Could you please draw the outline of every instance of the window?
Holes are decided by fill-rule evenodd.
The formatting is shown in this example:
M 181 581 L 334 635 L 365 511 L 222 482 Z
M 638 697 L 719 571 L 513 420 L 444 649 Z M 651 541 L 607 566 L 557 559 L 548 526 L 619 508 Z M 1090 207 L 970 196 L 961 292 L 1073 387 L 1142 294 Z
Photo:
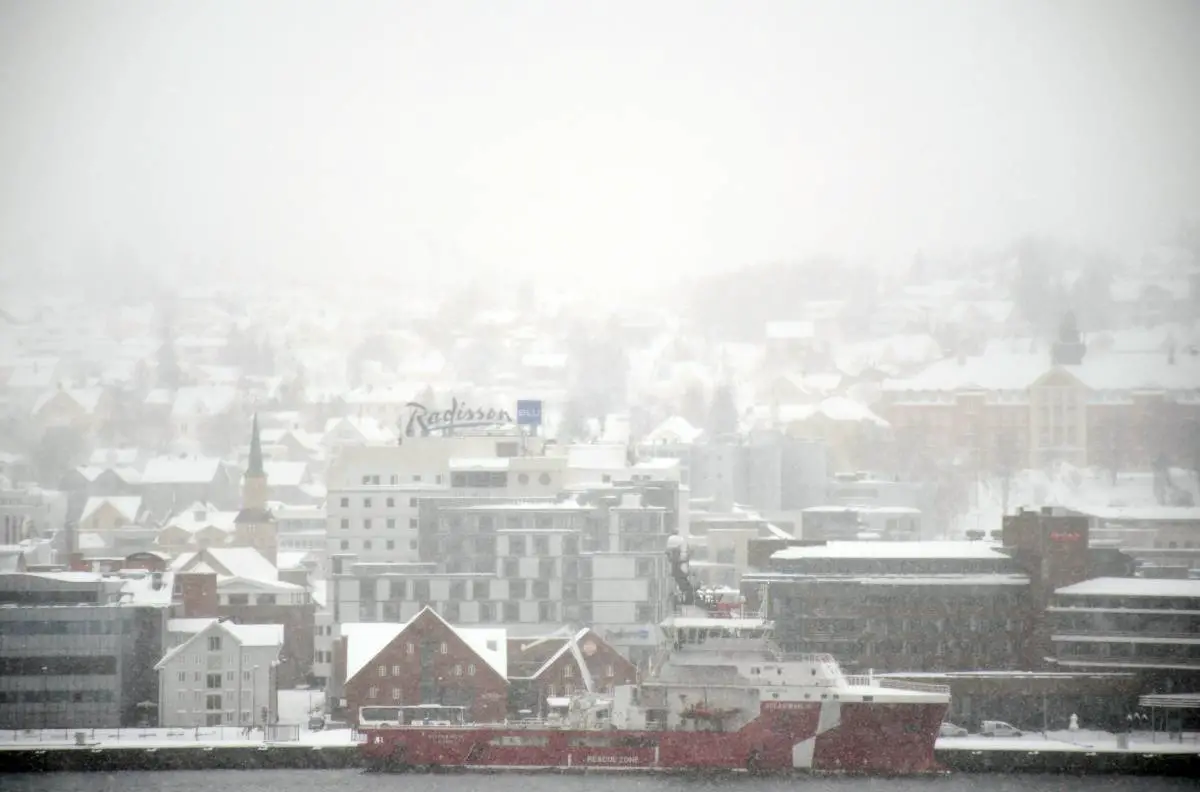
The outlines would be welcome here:
M 368 699 L 376 699 L 378 696 L 379 688 L 373 686 L 368 689 Z
M 409 502 L 409 506 L 414 508 L 418 506 L 418 498 L 414 497 L 410 497 Z
M 395 499 L 392 497 L 388 497 L 386 500 L 386 507 L 390 508 L 394 508 L 395 504 Z
M 399 701 L 401 698 L 401 690 L 398 688 L 392 688 L 392 697 L 393 701 Z
M 208 639 L 208 647 L 209 651 L 221 651 L 221 636 L 210 636 Z
M 350 504 L 349 503 L 349 497 L 342 497 L 340 500 L 340 506 L 344 508 L 348 508 Z
M 467 672 L 468 676 L 475 676 L 476 672 L 476 668 L 475 664 L 469 664 L 467 667 Z
M 397 677 L 401 676 L 401 666 L 397 664 L 392 666 L 392 676 Z
M 350 522 L 348 518 L 342 518 L 340 521 L 340 529 L 348 529 Z
M 448 645 L 445 641 L 440 644 L 440 653 L 444 655 L 448 653 Z
M 462 676 L 463 668 L 461 664 L 456 664 L 454 667 L 454 676 Z
M 206 695 L 206 709 L 211 711 L 216 710 L 218 711 L 222 709 L 222 697 L 220 694 Z
M 226 674 L 225 682 L 235 682 L 235 672 L 229 670 Z
M 392 540 L 388 540 L 386 543 L 386 549 L 389 550 L 394 550 L 395 548 L 395 542 Z
M 381 677 L 387 677 L 387 667 L 381 664 L 378 668 L 378 675 Z
M 396 525 L 396 520 L 393 518 L 388 518 L 386 521 L 386 528 L 391 529 L 395 529 Z
M 363 518 L 363 528 L 366 530 L 370 530 L 372 527 L 372 520 L 369 518 Z
M 207 689 L 222 689 L 222 679 L 220 673 L 211 673 L 207 675 L 206 685 Z
M 544 486 L 549 485 L 551 481 L 551 477 L 548 473 L 544 472 L 539 475 L 539 483 Z
M 411 641 L 406 644 L 406 653 L 410 656 L 414 654 L 415 648 L 414 650 L 414 645 Z
M 228 605 L 249 605 L 249 594 L 228 594 Z
M 525 538 L 520 536 L 509 536 L 509 555 L 516 556 L 524 556 L 526 553 L 526 547 Z
M 527 485 L 529 482 L 529 477 L 528 473 L 520 472 L 517 477 L 518 483 L 522 485 Z
M 533 540 L 533 553 L 537 556 L 548 556 L 550 552 L 549 536 L 535 536 Z
M 340 540 L 340 550 L 349 550 L 349 540 Z
M 416 529 L 418 526 L 418 522 L 416 518 L 410 518 L 409 523 L 409 528 Z
M 372 550 L 372 544 L 371 540 L 363 540 L 363 550 Z
M 472 598 L 476 600 L 488 599 L 489 589 L 488 582 L 483 580 L 478 580 L 472 582 Z
M 527 582 L 523 579 L 515 579 L 509 581 L 509 597 L 512 599 L 522 599 L 526 597 L 527 591 Z
M 178 672 L 178 682 L 185 683 L 187 675 L 186 672 Z

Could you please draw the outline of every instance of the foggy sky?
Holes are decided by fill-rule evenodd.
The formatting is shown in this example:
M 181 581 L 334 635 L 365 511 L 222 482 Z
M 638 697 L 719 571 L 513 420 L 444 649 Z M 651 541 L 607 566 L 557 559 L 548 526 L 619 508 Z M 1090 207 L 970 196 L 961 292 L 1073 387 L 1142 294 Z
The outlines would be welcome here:
M 482 269 L 569 280 L 585 270 L 642 278 L 823 253 L 909 260 L 915 250 L 1000 244 L 1029 231 L 1052 233 L 1127 250 L 1158 236 L 1200 206 L 1200 4 L 1191 0 L 953 0 L 922 2 L 623 0 L 429 0 L 425 2 L 83 2 L 0 0 L 0 266 L 62 258 L 102 267 L 123 244 L 151 267 L 255 266 L 455 273 Z

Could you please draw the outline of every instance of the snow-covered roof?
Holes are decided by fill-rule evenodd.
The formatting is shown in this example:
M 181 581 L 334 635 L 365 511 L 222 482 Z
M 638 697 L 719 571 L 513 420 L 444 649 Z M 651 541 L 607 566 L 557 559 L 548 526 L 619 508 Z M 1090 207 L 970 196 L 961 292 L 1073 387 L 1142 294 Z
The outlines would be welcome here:
M 167 629 L 168 633 L 175 633 L 194 634 L 203 630 L 217 620 L 214 618 L 177 618 L 168 620 Z
M 105 467 L 114 466 L 131 467 L 136 464 L 139 454 L 139 450 L 135 448 L 98 448 L 93 450 L 89 458 L 89 465 Z
M 256 549 L 249 547 L 224 547 L 222 548 L 208 548 L 195 552 L 182 554 L 172 562 L 171 569 L 177 572 L 189 572 L 200 563 L 206 563 L 220 574 L 228 577 L 270 582 L 278 582 L 278 569 Z
M 831 541 L 823 545 L 789 547 L 775 552 L 771 558 L 778 560 L 797 560 L 811 558 L 911 559 L 965 559 L 988 560 L 1009 558 L 995 545 L 980 541 Z
M 264 461 L 263 466 L 269 486 L 290 487 L 296 487 L 303 483 L 307 472 L 307 462 L 275 461 Z
M 677 443 L 688 444 L 696 442 L 703 434 L 703 430 L 694 426 L 684 417 L 676 415 L 668 418 L 647 434 L 643 441 L 644 444 L 652 445 L 668 443 L 673 444 Z
M 807 339 L 815 337 L 815 326 L 813 321 L 773 321 L 766 324 L 765 333 L 767 339 L 775 340 L 800 339 Z
M 402 623 L 345 623 L 340 626 L 340 632 L 346 647 L 346 675 L 344 681 L 348 681 L 354 677 L 407 627 L 410 622 Z
M 78 521 L 83 522 L 93 515 L 106 504 L 117 511 L 124 520 L 131 523 L 135 521 L 140 511 L 142 500 L 142 496 L 101 496 L 101 497 L 88 497 Z
M 240 645 L 244 647 L 265 646 L 283 646 L 285 629 L 283 624 L 237 624 L 230 622 L 223 622 L 223 627 L 236 638 Z
M 1155 598 L 1200 598 L 1200 580 L 1144 578 L 1126 578 L 1100 577 L 1057 589 L 1054 594 L 1064 596 L 1150 597 Z
M 90 414 L 94 412 L 102 399 L 104 392 L 102 388 L 85 388 L 81 389 L 58 389 L 45 392 L 36 400 L 31 410 L 32 414 L 37 414 L 52 400 L 62 394 L 74 401 L 84 413 Z
M 164 670 L 172 660 L 186 651 L 195 643 L 203 640 L 208 635 L 216 631 L 224 632 L 232 638 L 242 647 L 282 647 L 284 639 L 284 626 L 280 624 L 238 624 L 213 618 L 209 623 L 193 633 L 189 638 L 167 652 L 154 666 L 155 670 Z
M 221 461 L 214 458 L 190 457 L 157 457 L 149 460 L 142 474 L 141 483 L 148 484 L 209 483 L 216 477 Z
M 477 654 L 482 658 L 503 678 L 507 679 L 507 633 L 503 628 L 452 627 L 462 640 Z
M 175 393 L 171 409 L 172 415 L 178 418 L 198 416 L 213 416 L 222 414 L 230 410 L 237 402 L 237 389 L 231 386 L 219 385 L 207 385 L 181 388 Z

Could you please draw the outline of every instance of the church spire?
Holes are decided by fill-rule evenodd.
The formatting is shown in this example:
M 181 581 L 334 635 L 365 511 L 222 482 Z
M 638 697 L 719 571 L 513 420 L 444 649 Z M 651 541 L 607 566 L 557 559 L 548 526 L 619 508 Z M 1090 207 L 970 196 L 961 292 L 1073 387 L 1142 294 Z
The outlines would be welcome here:
M 252 432 L 248 467 L 245 475 L 248 477 L 265 477 L 263 463 L 259 428 L 257 418 L 257 412 L 253 415 Z

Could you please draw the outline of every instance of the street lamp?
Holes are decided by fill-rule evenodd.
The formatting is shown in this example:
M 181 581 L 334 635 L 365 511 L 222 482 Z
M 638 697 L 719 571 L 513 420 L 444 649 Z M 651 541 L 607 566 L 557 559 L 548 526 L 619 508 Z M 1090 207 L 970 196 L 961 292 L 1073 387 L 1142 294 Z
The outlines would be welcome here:
M 252 668 L 252 698 L 251 721 L 251 725 L 255 725 L 257 718 L 257 673 L 259 669 L 259 665 L 254 665 Z
M 48 676 L 48 666 L 41 666 L 41 672 L 43 683 L 43 695 L 41 704 L 42 706 L 41 710 L 42 712 L 41 725 L 42 729 L 48 728 L 49 716 Z

